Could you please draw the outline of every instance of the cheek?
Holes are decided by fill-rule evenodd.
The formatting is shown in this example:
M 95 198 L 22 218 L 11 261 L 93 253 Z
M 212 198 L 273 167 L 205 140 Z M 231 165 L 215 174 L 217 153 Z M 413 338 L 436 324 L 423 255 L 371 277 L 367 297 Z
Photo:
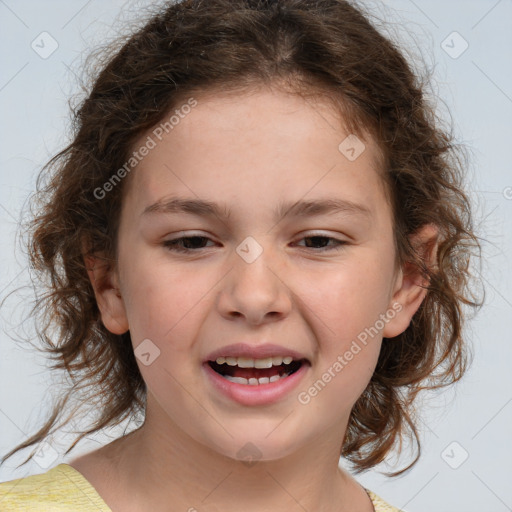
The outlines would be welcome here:
M 154 261 L 145 263 L 144 259 L 133 259 L 126 263 L 123 279 L 124 286 L 123 293 L 132 338 L 136 345 L 140 339 L 149 338 L 162 343 L 178 329 L 180 322 L 200 299 L 200 290 L 191 281 L 188 275 L 169 265 L 164 265 Z
M 360 260 L 356 265 L 347 265 L 335 272 L 326 272 L 316 277 L 314 289 L 303 283 L 301 294 L 305 303 L 304 314 L 308 316 L 308 323 L 315 329 L 314 336 L 318 341 L 318 368 L 316 378 L 320 378 L 326 389 L 324 400 L 331 402 L 335 410 L 338 403 L 353 404 L 366 387 L 372 375 L 377 362 L 381 347 L 383 322 L 381 318 L 388 306 L 390 285 L 389 270 L 382 262 L 370 261 L 366 264 Z
M 142 359 L 137 357 L 137 363 L 148 389 L 163 408 L 173 410 L 176 417 L 180 416 L 180 410 L 194 407 L 194 403 L 188 403 L 187 393 L 183 394 L 183 386 L 192 390 L 198 383 L 197 361 L 194 355 L 194 344 L 204 317 L 200 304 L 202 299 L 206 299 L 207 290 L 212 288 L 213 282 L 208 288 L 208 284 L 198 278 L 198 272 L 184 272 L 168 265 L 159 266 L 154 263 L 146 268 L 152 269 L 148 273 L 140 266 L 135 267 L 133 263 L 127 269 L 127 287 L 130 291 L 127 303 L 127 310 L 133 347 L 137 356 L 139 343 L 144 343 L 157 355 L 149 365 L 143 364 Z M 172 395 L 172 403 L 167 400 Z
M 322 272 L 309 279 L 303 281 L 300 285 L 297 295 L 303 298 L 304 302 L 307 307 L 305 311 L 310 310 L 317 318 L 315 323 L 323 327 L 324 336 L 319 337 L 320 340 L 326 338 L 336 340 L 350 340 L 366 328 L 373 326 L 381 314 L 385 312 L 388 306 L 391 288 L 390 269 L 382 261 L 366 261 L 349 262 L 335 270 Z

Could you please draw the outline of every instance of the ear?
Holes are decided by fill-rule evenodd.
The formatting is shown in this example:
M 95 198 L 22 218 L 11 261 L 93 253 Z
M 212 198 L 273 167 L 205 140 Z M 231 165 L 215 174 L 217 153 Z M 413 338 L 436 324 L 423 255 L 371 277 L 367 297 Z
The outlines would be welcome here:
M 129 326 L 124 303 L 119 288 L 119 281 L 118 276 L 108 259 L 98 254 L 84 256 L 84 260 L 88 275 L 94 291 L 95 296 L 101 315 L 101 319 L 107 330 L 114 334 L 123 334 L 129 330 Z
M 383 331 L 383 337 L 390 338 L 397 336 L 405 331 L 426 296 L 429 283 L 428 279 L 422 274 L 421 269 L 412 263 L 406 263 L 399 271 L 395 284 L 393 295 L 389 307 L 398 312 L 386 325 Z M 438 246 L 439 228 L 433 224 L 426 224 L 408 238 L 425 265 L 431 269 L 435 268 Z

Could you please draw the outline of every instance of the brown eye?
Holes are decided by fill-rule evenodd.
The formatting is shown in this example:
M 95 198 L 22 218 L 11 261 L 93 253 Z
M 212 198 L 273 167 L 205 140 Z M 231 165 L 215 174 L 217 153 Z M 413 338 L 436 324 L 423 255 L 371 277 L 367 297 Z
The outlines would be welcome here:
M 163 245 L 170 250 L 183 253 L 194 252 L 200 249 L 205 248 L 204 243 L 211 239 L 207 237 L 199 236 L 191 236 L 189 237 L 182 237 L 171 240 L 167 240 L 163 242 Z
M 345 245 L 347 242 L 331 237 L 323 235 L 311 235 L 301 239 L 307 241 L 305 247 L 307 248 L 318 249 L 318 252 L 333 250 L 339 250 L 341 246 Z M 329 247 L 328 245 L 331 240 L 334 244 Z

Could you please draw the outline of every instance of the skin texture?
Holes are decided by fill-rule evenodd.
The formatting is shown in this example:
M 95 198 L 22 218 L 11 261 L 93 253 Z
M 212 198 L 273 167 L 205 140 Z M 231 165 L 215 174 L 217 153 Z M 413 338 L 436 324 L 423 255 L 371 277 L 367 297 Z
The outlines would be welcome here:
M 148 367 L 137 360 L 148 389 L 146 421 L 141 429 L 71 463 L 89 479 L 113 510 L 163 510 L 236 511 L 285 511 L 306 510 L 370 512 L 373 508 L 365 492 L 347 472 L 338 469 L 339 453 L 352 406 L 368 384 L 375 367 L 382 342 L 404 331 L 426 294 L 418 275 L 396 267 L 392 217 L 379 172 L 379 149 L 369 137 L 361 155 L 351 162 L 337 147 L 349 135 L 327 103 L 308 101 L 277 90 L 259 89 L 248 95 L 196 96 L 198 103 L 144 158 L 130 176 L 122 209 L 116 268 L 108 272 L 92 257 L 89 271 L 105 326 L 117 335 L 130 330 L 134 348 L 148 338 L 161 353 Z M 226 398 L 210 385 L 201 364 L 212 351 L 243 340 L 253 346 L 269 342 L 301 352 L 311 363 L 298 387 L 273 405 L 245 406 Z M 298 393 L 307 390 L 348 349 L 359 334 L 392 309 L 395 313 L 369 342 L 306 405 L 299 402 Z M 364 206 L 369 214 L 346 212 L 275 219 L 273 212 L 281 203 L 328 198 L 349 200 Z M 143 213 L 148 206 L 171 197 L 202 199 L 224 204 L 231 210 L 230 218 L 204 217 L 186 213 Z M 181 236 L 208 237 L 187 254 L 173 251 L 163 243 Z M 249 264 L 235 250 L 250 235 L 264 251 Z M 252 466 L 238 460 L 238 453 L 249 441 L 259 449 L 259 459 Z M 427 244 L 436 234 L 430 226 L 417 234 L 418 242 Z M 346 242 L 338 247 L 333 240 L 306 244 L 311 236 L 331 237 Z

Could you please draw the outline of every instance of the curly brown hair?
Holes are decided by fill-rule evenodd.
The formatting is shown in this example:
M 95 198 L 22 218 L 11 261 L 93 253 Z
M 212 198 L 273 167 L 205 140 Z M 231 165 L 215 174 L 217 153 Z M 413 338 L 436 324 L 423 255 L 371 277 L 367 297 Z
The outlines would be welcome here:
M 210 91 L 239 92 L 261 84 L 278 84 L 299 95 L 327 95 L 340 110 L 352 134 L 367 130 L 382 149 L 384 179 L 394 218 L 394 234 L 398 262 L 415 265 L 427 279 L 427 295 L 408 328 L 390 342 L 383 343 L 377 366 L 369 384 L 353 408 L 340 454 L 350 461 L 357 472 L 376 466 L 407 435 L 416 442 L 417 454 L 412 463 L 394 476 L 411 467 L 419 459 L 420 445 L 413 403 L 419 391 L 444 387 L 460 379 L 470 361 L 470 351 L 463 336 L 464 308 L 481 306 L 471 291 L 470 261 L 481 252 L 474 230 L 470 203 L 464 191 L 465 154 L 425 96 L 425 81 L 392 41 L 380 33 L 360 6 L 344 0 L 188 0 L 167 3 L 119 47 L 110 46 L 88 95 L 73 113 L 74 138 L 70 144 L 47 163 L 37 182 L 38 211 L 30 225 L 29 253 L 31 265 L 47 288 L 37 299 L 34 311 L 45 352 L 56 360 L 51 368 L 66 370 L 74 383 L 62 397 L 41 429 L 2 458 L 2 463 L 18 451 L 41 441 L 70 420 L 59 422 L 70 396 L 84 390 L 84 401 L 98 400 L 99 419 L 79 435 L 66 454 L 85 436 L 145 413 L 146 387 L 136 363 L 129 332 L 115 336 L 104 327 L 84 262 L 84 240 L 90 254 L 105 254 L 107 264 L 115 265 L 117 232 L 125 179 L 99 199 L 98 191 L 129 158 L 136 140 L 157 124 L 186 97 Z M 410 236 L 428 223 L 439 227 L 440 238 L 435 265 L 430 267 L 410 243 Z

